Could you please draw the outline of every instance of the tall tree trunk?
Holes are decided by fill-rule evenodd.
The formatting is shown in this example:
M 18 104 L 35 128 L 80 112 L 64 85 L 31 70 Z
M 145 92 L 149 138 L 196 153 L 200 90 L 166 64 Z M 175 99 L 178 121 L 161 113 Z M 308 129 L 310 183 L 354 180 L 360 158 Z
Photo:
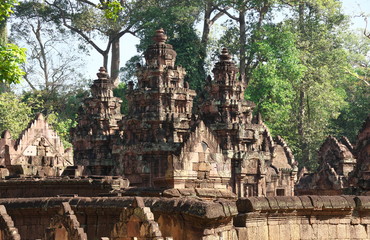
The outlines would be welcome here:
M 209 39 L 210 30 L 211 26 L 211 20 L 212 6 L 212 2 L 210 1 L 206 1 L 205 6 L 204 16 L 203 27 L 203 31 L 201 41 L 202 46 L 201 47 L 201 51 L 200 53 L 202 62 L 204 62 L 206 57 L 207 52 L 207 47 Z
M 305 118 L 306 114 L 305 110 L 306 106 L 305 105 L 305 101 L 306 95 L 304 90 L 302 88 L 299 93 L 299 99 L 298 118 L 298 128 L 299 142 L 300 148 L 302 152 L 303 165 L 306 166 L 308 162 L 307 149 L 307 144 L 305 132 Z
M 7 42 L 7 27 L 6 20 L 0 22 L 0 45 L 4 46 Z
M 112 53 L 111 58 L 111 71 L 110 69 L 111 75 L 111 80 L 115 87 L 117 87 L 119 83 L 119 79 L 120 61 L 120 42 L 119 38 L 114 40 L 113 39 L 111 53 Z
M 52 82 L 50 78 L 49 80 L 49 68 L 48 64 L 47 59 L 45 48 L 41 38 L 41 24 L 39 20 L 38 20 L 37 24 L 36 29 L 32 26 L 32 30 L 34 33 L 38 44 L 40 49 L 40 53 L 39 64 L 43 72 L 45 84 L 45 88 L 47 92 L 51 91 L 54 87 Z
M 246 60 L 246 30 L 245 13 L 246 13 L 245 9 L 241 9 L 239 13 L 239 18 L 240 38 L 240 77 L 241 81 L 245 81 Z
M 0 46 L 5 46 L 7 43 L 7 21 L 5 20 L 0 22 Z M 8 92 L 10 91 L 10 87 L 8 83 L 5 81 L 1 81 L 6 79 L 0 79 L 0 93 L 7 92 Z
M 301 84 L 299 92 L 299 98 L 298 119 L 298 125 L 299 143 L 302 154 L 303 166 L 307 166 L 309 159 L 308 143 L 306 138 L 307 138 L 305 129 L 306 125 L 305 123 L 306 117 L 306 95 L 305 80 L 303 77 Z M 305 2 L 301 1 L 298 7 L 299 19 L 299 27 L 300 37 L 303 37 L 304 31 L 304 3 Z
M 100 54 L 103 56 L 103 66 L 107 71 L 108 67 L 108 52 L 104 52 Z

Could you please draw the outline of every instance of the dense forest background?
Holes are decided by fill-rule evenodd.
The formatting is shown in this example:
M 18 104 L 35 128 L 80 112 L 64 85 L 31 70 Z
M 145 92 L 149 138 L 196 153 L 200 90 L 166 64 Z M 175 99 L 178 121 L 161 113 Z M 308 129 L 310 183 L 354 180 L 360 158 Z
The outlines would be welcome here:
M 347 136 L 354 145 L 357 133 L 370 110 L 370 68 L 370 34 L 365 27 L 359 34 L 349 28 L 349 16 L 344 15 L 340 1 L 333 0 L 126 0 L 26 0 L 18 2 L 14 0 L 3 0 L 0 5 L 0 132 L 8 128 L 15 139 L 38 111 L 48 116 L 48 120 L 63 139 L 66 145 L 70 146 L 69 129 L 74 126 L 78 107 L 83 99 L 89 95 L 88 87 L 91 81 L 82 74 L 82 66 L 89 64 L 83 57 L 94 51 L 101 55 L 101 65 L 107 68 L 116 85 L 115 94 L 124 100 L 127 81 L 135 80 L 135 66 L 137 62 L 143 63 L 143 52 L 151 42 L 154 31 L 160 27 L 164 28 L 169 38 L 168 42 L 173 45 L 178 54 L 177 63 L 187 69 L 186 81 L 201 95 L 205 78 L 210 74 L 221 47 L 227 47 L 240 67 L 240 79 L 249 84 L 245 97 L 257 104 L 255 115 L 260 113 L 274 136 L 280 135 L 288 142 L 300 164 L 314 170 L 317 164 L 317 150 L 328 135 Z M 132 35 L 140 39 L 137 49 L 139 53 L 122 66 L 120 62 L 120 48 L 125 48 L 125 42 L 120 41 L 124 35 Z M 22 92 L 14 91 L 13 86 L 21 81 L 28 85 Z M 366 12 L 359 16 L 366 23 Z M 121 111 L 126 112 L 125 100 Z

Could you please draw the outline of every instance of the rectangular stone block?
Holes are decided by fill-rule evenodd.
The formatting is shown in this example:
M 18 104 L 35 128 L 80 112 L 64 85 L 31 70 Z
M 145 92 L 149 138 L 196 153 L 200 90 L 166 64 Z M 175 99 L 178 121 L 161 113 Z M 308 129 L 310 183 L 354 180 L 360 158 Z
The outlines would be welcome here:
M 339 237 L 337 233 L 337 225 L 335 224 L 329 224 L 328 227 L 328 232 L 329 230 L 328 235 L 329 239 L 338 239 Z
M 269 238 L 267 239 L 272 240 L 279 240 L 280 238 L 280 236 L 279 225 L 270 225 L 268 226 L 269 232 Z M 283 237 L 282 239 L 284 239 Z
M 338 224 L 337 227 L 337 233 L 339 237 L 340 235 L 340 238 L 344 238 L 345 239 L 349 237 L 349 234 L 347 229 L 347 225 L 343 224 Z
M 358 239 L 367 239 L 367 234 L 365 225 L 358 224 L 356 225 L 350 225 L 350 234 L 351 238 Z
M 312 239 L 313 235 L 313 229 L 311 225 L 307 224 L 301 224 L 300 227 L 300 235 L 301 239 Z
M 328 239 L 329 237 L 329 231 L 328 224 L 323 223 L 321 224 L 317 224 L 317 230 L 318 228 L 317 235 L 320 240 L 321 239 Z
M 290 228 L 289 224 L 280 224 L 279 227 L 279 233 L 280 239 L 289 239 L 290 237 Z
M 290 239 L 295 240 L 299 240 L 300 238 L 300 226 L 297 224 L 296 223 L 288 225 L 290 226 Z
M 258 239 L 262 239 L 261 240 L 263 239 L 265 240 L 269 239 L 269 229 L 267 225 L 267 224 L 263 225 L 259 225 L 258 228 Z

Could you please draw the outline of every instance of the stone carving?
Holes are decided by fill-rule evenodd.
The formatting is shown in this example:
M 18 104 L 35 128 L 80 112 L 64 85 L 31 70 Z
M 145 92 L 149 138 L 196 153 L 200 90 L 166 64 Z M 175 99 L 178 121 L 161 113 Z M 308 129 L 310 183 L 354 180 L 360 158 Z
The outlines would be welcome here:
M 342 138 L 338 141 L 335 137 L 329 136 L 320 148 L 318 155 L 319 155 L 319 166 L 315 173 L 307 174 L 303 175 L 300 179 L 296 189 L 297 194 L 301 195 L 306 194 L 333 195 L 343 194 L 344 190 L 349 187 L 349 173 L 354 169 L 356 162 L 355 156 L 353 154 L 352 146 L 346 138 Z
M 87 236 L 83 229 L 81 228 L 76 216 L 74 212 L 68 202 L 63 202 L 59 211 L 57 215 L 52 218 L 49 228 L 46 229 L 44 240 L 56 240 L 54 239 L 63 240 L 88 240 Z
M 154 240 L 173 240 L 169 237 L 164 238 L 159 228 L 158 223 L 154 220 L 154 216 L 149 207 L 145 207 L 143 199 L 136 196 L 131 207 L 127 207 L 123 209 L 120 215 L 120 219 L 118 223 L 114 225 L 114 228 L 111 234 L 111 239 L 121 239 Z
M 119 114 L 104 118 L 100 115 L 108 108 L 94 108 L 90 103 L 93 99 L 86 99 L 85 105 L 90 106 L 79 118 L 79 125 L 74 132 L 75 162 L 80 165 L 93 166 L 95 170 L 105 168 L 104 160 L 114 169 L 112 173 L 128 178 L 132 187 L 170 188 L 206 188 L 231 190 L 240 196 L 293 195 L 292 187 L 297 173 L 294 165 L 294 159 L 291 152 L 282 140 L 275 143 L 259 115 L 253 117 L 254 103 L 244 100 L 245 83 L 237 79 L 237 68 L 227 50 L 223 49 L 213 71 L 215 80 L 208 76 L 202 103 L 199 108 L 198 115 L 193 113 L 193 100 L 196 94 L 184 81 L 185 69 L 175 65 L 176 53 L 171 45 L 166 43 L 167 37 L 162 29 L 156 31 L 153 44 L 144 53 L 146 65 L 137 64 L 137 88 L 131 81 L 128 85 L 127 97 L 128 103 L 128 114 L 119 121 Z M 101 96 L 108 96 L 109 101 L 117 102 L 109 93 L 109 87 L 97 83 L 107 81 L 108 75 L 103 70 L 91 89 L 99 107 L 102 103 Z M 102 128 L 95 123 L 95 118 L 104 123 Z M 111 174 L 107 171 L 95 171 L 94 174 Z M 115 121 L 102 121 L 102 119 L 110 119 Z
M 263 123 L 259 115 L 253 117 L 253 111 L 255 104 L 244 99 L 244 91 L 246 87 L 245 83 L 237 79 L 237 68 L 226 48 L 223 48 L 219 60 L 213 69 L 214 77 L 213 81 L 210 76 L 207 78 L 206 93 L 200 108 L 200 116 L 207 126 L 212 130 L 221 146 L 225 158 L 231 160 L 231 168 L 233 173 L 231 183 L 232 189 L 239 196 L 257 196 L 276 195 L 279 186 L 279 194 L 286 195 L 293 195 L 293 187 L 297 172 L 293 167 L 294 157 L 284 142 L 284 145 L 280 139 L 279 144 L 275 144 L 267 128 Z
M 79 115 L 77 120 L 78 124 L 72 131 L 75 165 L 80 165 L 85 167 L 86 174 L 101 175 L 108 175 L 111 171 L 114 165 L 114 163 L 111 149 L 111 145 L 114 140 L 113 137 L 118 132 L 118 126 L 117 122 L 122 118 L 120 111 L 121 100 L 113 96 L 113 90 L 114 86 L 109 79 L 109 76 L 106 72 L 105 68 L 99 68 L 98 78 L 91 87 L 92 96 L 84 100 L 82 107 L 79 110 Z
M 179 149 L 182 148 L 183 142 L 189 137 L 192 125 L 194 127 L 194 117 L 192 113 L 193 100 L 195 96 L 195 91 L 187 88 L 184 82 L 185 70 L 181 67 L 175 66 L 176 54 L 171 45 L 165 43 L 166 37 L 162 28 L 156 32 L 154 39 L 156 44 L 151 45 L 144 54 L 146 61 L 146 65 L 139 67 L 137 72 L 138 80 L 137 88 L 130 87 L 127 94 L 128 106 L 128 114 L 125 116 L 120 124 L 124 133 L 122 143 L 113 147 L 113 154 L 118 157 L 116 164 L 115 173 L 127 177 L 132 185 L 150 187 L 174 187 L 174 175 L 173 171 L 179 171 L 178 167 L 173 159 L 180 155 Z M 184 179 L 188 178 L 189 174 L 185 173 L 182 177 Z
M 357 143 L 354 150 L 357 159 L 357 163 L 354 171 L 351 175 L 351 182 L 355 189 L 357 194 L 367 194 L 370 190 L 370 116 L 369 114 L 363 125 L 357 137 Z
M 4 131 L 0 140 L 0 164 L 4 167 L 6 167 L 10 175 L 22 175 L 29 176 L 33 175 L 44 176 L 59 176 L 67 166 L 73 165 L 72 154 L 71 149 L 64 149 L 63 145 L 58 135 L 49 126 L 43 115 L 40 112 L 33 121 L 30 122 L 27 129 L 25 129 L 17 140 L 13 141 L 9 131 Z M 6 171 L 3 168 L 1 172 L 3 176 Z
M 370 114 L 365 121 L 362 128 L 359 132 L 356 144 L 354 148 L 346 137 L 342 137 L 339 141 L 336 138 L 329 136 L 319 150 L 319 158 L 320 164 L 318 170 L 314 173 L 301 173 L 299 179 L 296 189 L 297 194 L 301 195 L 306 194 L 332 195 L 345 194 L 350 194 L 367 195 L 370 190 L 370 170 L 369 166 L 370 162 Z
M 17 229 L 14 225 L 14 223 L 12 219 L 8 214 L 4 205 L 0 205 L 0 239 L 9 240 L 19 240 L 21 239 Z

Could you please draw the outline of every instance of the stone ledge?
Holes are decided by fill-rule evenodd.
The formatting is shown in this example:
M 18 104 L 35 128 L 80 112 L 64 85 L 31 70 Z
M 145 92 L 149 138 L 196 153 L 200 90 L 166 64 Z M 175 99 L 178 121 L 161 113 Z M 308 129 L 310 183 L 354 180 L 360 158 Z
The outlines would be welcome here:
M 64 197 L 52 197 L 48 198 L 14 198 L 0 199 L 0 204 L 4 205 L 7 209 L 15 211 L 24 210 L 31 210 L 35 213 L 58 209 L 63 202 L 68 202 L 72 208 L 79 209 L 94 209 L 94 211 L 99 208 L 110 209 L 114 211 L 119 212 L 121 208 L 130 207 L 134 201 L 134 197 L 76 197 L 72 198 Z M 223 201 L 207 201 L 194 198 L 166 198 L 144 197 L 143 199 L 146 207 L 149 207 L 154 213 L 171 214 L 182 214 L 203 219 L 213 219 L 228 218 L 237 215 L 237 210 L 235 201 L 221 200 Z
M 305 211 L 309 210 L 314 211 L 319 211 L 323 212 L 328 211 L 340 211 L 344 214 L 343 210 L 351 211 L 355 209 L 360 210 L 370 210 L 370 197 L 364 196 L 357 197 L 353 196 L 322 196 L 311 195 L 307 196 L 303 196 L 285 197 L 281 196 L 273 197 L 259 197 L 239 198 L 236 202 L 237 208 L 240 213 L 256 212 L 274 212 L 281 211 L 279 212 Z

